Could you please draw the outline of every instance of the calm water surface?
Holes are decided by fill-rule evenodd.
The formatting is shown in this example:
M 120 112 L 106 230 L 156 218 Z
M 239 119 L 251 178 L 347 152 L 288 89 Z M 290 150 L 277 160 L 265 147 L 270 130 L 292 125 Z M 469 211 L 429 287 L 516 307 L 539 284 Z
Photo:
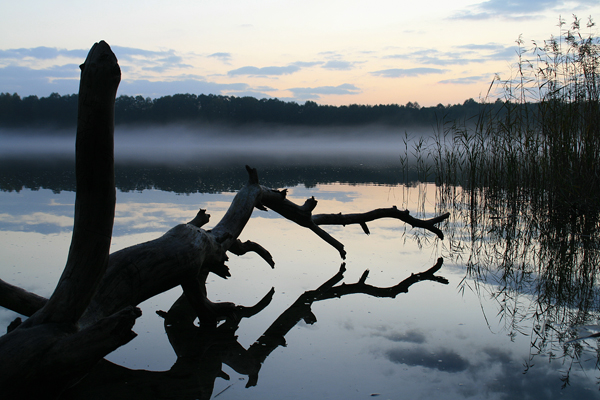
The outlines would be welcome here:
M 509 318 L 497 295 L 498 283 L 468 278 L 469 230 L 462 226 L 460 218 L 454 216 L 440 228 L 448 234 L 444 240 L 394 220 L 379 220 L 369 224 L 371 234 L 366 236 L 358 226 L 328 227 L 328 231 L 345 245 L 348 253 L 343 283 L 356 283 L 366 269 L 370 271 L 367 283 L 382 287 L 392 286 L 414 273 L 428 270 L 441 255 L 446 260 L 439 274 L 451 283 L 419 282 L 394 299 L 355 294 L 315 302 L 311 308 L 317 322 L 310 324 L 300 320 L 285 336 L 285 343 L 273 350 L 261 366 L 256 387 L 245 388 L 249 377 L 224 364 L 222 368 L 230 379 L 216 378 L 211 398 L 230 399 L 430 399 L 598 398 L 597 340 L 578 341 L 579 357 L 568 357 L 558 333 L 568 333 L 569 327 L 554 323 L 556 337 L 544 335 L 549 343 L 539 353 L 539 321 L 531 318 Z M 50 295 L 63 269 L 70 243 L 74 198 L 72 172 L 61 165 L 49 164 L 12 171 L 5 164 L 0 195 L 0 276 L 6 281 L 46 297 Z M 256 211 L 240 239 L 258 242 L 271 252 L 277 264 L 273 270 L 254 253 L 240 257 L 232 256 L 228 263 L 233 277 L 225 280 L 215 276 L 208 281 L 209 297 L 214 301 L 227 301 L 252 306 L 273 287 L 276 293 L 271 304 L 256 316 L 243 320 L 235 333 L 240 346 L 247 350 L 303 292 L 316 289 L 338 272 L 341 262 L 338 252 L 308 231 L 271 212 Z M 112 251 L 158 237 L 171 227 L 192 219 L 199 208 L 205 208 L 212 216 L 210 225 L 217 223 L 246 177 L 243 168 L 212 170 L 179 167 L 174 169 L 147 165 L 143 167 L 117 166 L 117 205 Z M 344 166 L 297 166 L 288 169 L 263 166 L 258 172 L 266 185 L 289 190 L 288 198 L 298 203 L 313 195 L 319 202 L 315 213 L 362 212 L 395 205 L 425 219 L 442 211 L 437 201 L 439 188 L 430 183 L 404 185 L 397 165 L 388 163 L 386 167 L 357 163 Z M 169 370 L 177 360 L 156 310 L 167 311 L 182 292 L 177 288 L 141 304 L 143 314 L 133 329 L 138 335 L 132 342 L 109 355 L 108 360 L 127 368 L 160 371 Z M 535 296 L 523 289 L 514 304 L 514 311 L 535 309 Z M 0 309 L 0 323 L 6 327 L 17 315 Z

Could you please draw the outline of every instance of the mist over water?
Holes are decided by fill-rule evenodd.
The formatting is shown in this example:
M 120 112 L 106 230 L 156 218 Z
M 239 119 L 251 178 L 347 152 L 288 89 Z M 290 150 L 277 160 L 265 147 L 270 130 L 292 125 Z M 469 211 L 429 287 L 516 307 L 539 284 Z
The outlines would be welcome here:
M 320 128 L 269 126 L 244 126 L 235 128 L 214 126 L 192 128 L 183 126 L 160 126 L 145 128 L 130 128 L 117 126 L 115 130 L 115 162 L 120 163 L 179 164 L 244 164 L 259 165 L 272 164 L 305 165 L 322 164 L 333 165 L 366 163 L 374 165 L 396 163 L 405 150 L 405 130 L 379 126 Z M 0 157 L 25 159 L 56 158 L 73 158 L 75 150 L 75 132 L 59 131 L 48 132 L 0 130 Z M 407 133 L 411 139 L 432 134 L 425 129 L 418 131 L 412 130 Z

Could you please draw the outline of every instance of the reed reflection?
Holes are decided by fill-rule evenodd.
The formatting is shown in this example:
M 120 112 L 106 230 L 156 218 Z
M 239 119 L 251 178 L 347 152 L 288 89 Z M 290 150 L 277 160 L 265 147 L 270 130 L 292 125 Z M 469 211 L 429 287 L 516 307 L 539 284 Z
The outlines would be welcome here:
M 535 187 L 523 187 L 501 188 L 497 186 L 464 188 L 446 185 L 438 187 L 438 207 L 443 210 L 455 209 L 449 224 L 448 236 L 451 248 L 462 250 L 454 254 L 454 260 L 462 259 L 466 266 L 466 274 L 460 286 L 462 291 L 469 287 L 482 296 L 490 296 L 498 305 L 498 317 L 512 338 L 519 334 L 529 336 L 531 350 L 525 365 L 525 371 L 532 367 L 539 356 L 565 363 L 563 382 L 567 386 L 572 369 L 577 363 L 587 370 L 591 366 L 584 361 L 590 356 L 599 361 L 596 341 L 576 341 L 582 327 L 599 328 L 600 300 L 598 289 L 598 270 L 600 263 L 600 208 L 591 206 L 588 201 L 577 204 L 569 203 Z M 598 362 L 593 368 L 598 369 Z

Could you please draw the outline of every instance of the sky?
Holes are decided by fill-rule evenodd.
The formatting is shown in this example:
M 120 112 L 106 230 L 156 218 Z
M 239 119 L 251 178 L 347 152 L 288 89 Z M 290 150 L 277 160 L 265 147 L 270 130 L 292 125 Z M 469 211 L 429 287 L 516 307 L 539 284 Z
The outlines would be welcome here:
M 366 104 L 404 104 L 415 101 L 422 106 L 461 103 L 468 98 L 481 99 L 486 94 L 495 74 L 507 79 L 516 61 L 516 41 L 521 36 L 527 48 L 560 33 L 558 22 L 560 16 L 570 25 L 573 14 L 581 19 L 583 30 L 589 17 L 600 19 L 600 2 L 596 0 L 453 0 L 394 0 L 344 1 L 332 0 L 276 1 L 266 0 L 118 1 L 23 0 L 0 2 L 0 93 L 46 96 L 54 92 L 64 95 L 78 92 L 80 65 L 95 42 L 105 40 L 118 58 L 123 74 L 118 94 L 153 98 L 181 93 L 248 96 L 303 103 L 308 100 L 331 105 Z

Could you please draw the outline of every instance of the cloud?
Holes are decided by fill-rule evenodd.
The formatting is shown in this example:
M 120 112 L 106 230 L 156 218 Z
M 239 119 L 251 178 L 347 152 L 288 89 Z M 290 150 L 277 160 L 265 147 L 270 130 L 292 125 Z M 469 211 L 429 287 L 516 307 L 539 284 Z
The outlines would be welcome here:
M 377 76 L 392 78 L 407 77 L 414 77 L 423 75 L 436 74 L 440 74 L 448 71 L 444 69 L 430 68 L 421 67 L 417 68 L 402 69 L 398 68 L 381 70 L 371 72 L 372 75 Z
M 303 68 L 308 68 L 313 66 L 322 65 L 323 63 L 322 61 L 306 62 L 298 61 L 291 64 L 292 65 L 297 66 Z
M 517 46 L 505 46 L 500 44 L 492 43 L 486 44 L 470 44 L 459 46 L 457 46 L 457 49 L 464 49 L 471 53 L 479 54 L 482 58 L 482 61 L 493 60 L 511 60 L 515 57 L 517 50 Z
M 318 55 L 323 56 L 329 58 L 336 58 L 340 56 L 339 53 L 338 53 L 334 51 L 326 51 L 322 52 L 319 52 Z
M 0 215 L 0 223 L 14 225 L 38 225 L 51 224 L 61 228 L 69 228 L 73 226 L 73 219 L 71 216 L 59 215 L 46 212 L 35 212 L 31 214 L 16 216 L 4 213 Z
M 382 336 L 391 341 L 396 342 L 420 343 L 419 344 L 425 343 L 426 339 L 424 333 L 419 330 L 413 329 L 407 331 L 403 333 L 378 334 L 378 336 Z
M 22 48 L 16 49 L 0 50 L 0 60 L 6 60 L 21 61 L 25 59 L 46 60 L 52 60 L 61 57 L 75 58 L 83 62 L 89 53 L 89 49 L 81 49 L 71 50 L 47 47 L 38 47 L 34 48 Z M 115 45 L 110 47 L 120 61 L 133 61 L 137 62 L 141 59 L 157 61 L 162 63 L 177 64 L 182 62 L 182 57 L 176 55 L 174 50 L 154 51 Z
M 472 63 L 481 63 L 493 60 L 510 60 L 515 57 L 516 46 L 504 46 L 499 44 L 489 43 L 487 44 L 471 44 L 460 46 L 456 46 L 454 51 L 446 51 L 444 52 L 433 49 L 424 49 L 402 54 L 393 54 L 384 56 L 383 59 L 395 59 L 408 60 L 425 65 L 438 65 L 442 66 L 455 65 L 466 65 Z
M 528 0 L 524 1 L 520 0 L 489 0 L 476 5 L 480 9 L 492 13 L 498 13 L 496 14 L 507 13 L 512 15 L 519 14 L 526 14 L 537 13 L 541 11 L 551 9 L 563 4 L 565 3 L 561 0 Z
M 184 63 L 184 59 L 173 50 L 155 51 L 126 47 L 116 46 L 112 46 L 112 49 L 120 63 L 122 67 L 128 64 L 135 69 L 140 69 L 160 73 L 175 69 L 186 69 L 191 68 L 191 65 Z
M 466 85 L 478 83 L 487 81 L 489 84 L 492 80 L 488 75 L 479 76 L 475 76 L 461 77 L 439 81 L 438 83 L 443 84 L 457 84 Z
M 216 53 L 211 54 L 207 57 L 218 59 L 224 63 L 229 64 L 232 58 L 231 53 L 225 52 L 218 52 Z
M 322 68 L 330 70 L 350 70 L 354 68 L 357 62 L 347 61 L 343 59 L 343 55 L 337 52 L 333 51 L 327 51 L 323 52 L 319 52 L 318 55 L 323 57 L 329 61 L 321 62 Z
M 512 360 L 510 352 L 509 352 L 504 349 L 489 347 L 482 349 L 482 352 L 488 356 L 488 362 L 495 362 L 505 364 L 511 364 Z
M 22 48 L 16 49 L 0 50 L 0 60 L 21 60 L 25 58 L 28 58 L 40 60 L 49 60 L 61 57 L 77 58 L 83 61 L 87 55 L 88 50 L 70 50 L 47 47 L 37 47 L 35 48 Z
M 445 349 L 441 349 L 433 353 L 424 349 L 391 349 L 386 354 L 387 358 L 394 363 L 403 364 L 410 366 L 419 366 L 430 369 L 436 369 L 441 371 L 454 373 L 464 371 L 469 368 L 470 363 L 456 352 Z
M 168 81 L 130 80 L 125 80 L 121 82 L 119 89 L 119 95 L 141 95 L 145 97 L 159 97 L 168 95 L 188 93 L 195 94 L 207 93 L 216 94 L 222 94 L 228 91 L 245 91 L 250 89 L 249 85 L 242 83 L 221 84 L 204 80 L 200 77 L 196 78 L 179 79 Z
M 219 83 L 206 80 L 203 76 L 191 75 L 177 75 L 169 77 L 164 77 L 159 81 L 147 79 L 135 79 L 134 67 L 127 65 L 120 65 L 124 75 L 134 78 L 123 78 L 119 86 L 118 95 L 141 95 L 145 97 L 158 97 L 180 93 L 194 93 L 229 94 L 239 96 L 251 96 L 259 98 L 271 98 L 266 92 L 275 91 L 272 87 L 264 86 L 252 87 L 245 83 Z M 58 93 L 62 95 L 78 93 L 80 73 L 79 64 L 66 64 L 44 68 L 35 68 L 12 65 L 0 67 L 0 88 L 1 92 L 16 93 L 24 97 L 31 95 L 45 97 L 53 93 Z M 159 66 L 145 66 L 145 71 L 162 70 L 166 69 Z M 139 54 L 133 50 L 130 54 Z M 177 62 L 177 58 L 171 61 Z
M 557 360 L 550 362 L 546 359 L 533 365 L 524 372 L 523 368 L 515 367 L 518 363 L 511 359 L 510 355 L 502 350 L 484 349 L 484 353 L 489 357 L 489 362 L 496 364 L 497 369 L 493 380 L 483 382 L 482 388 L 489 394 L 499 394 L 501 399 L 526 399 L 549 398 L 574 399 L 588 399 L 592 393 L 590 389 L 591 381 L 585 374 L 593 374 L 594 366 L 581 375 L 577 373 L 575 368 L 563 370 L 566 365 Z M 568 388 L 561 389 L 562 381 L 567 373 L 571 375 Z
M 569 2 L 562 0 L 530 0 L 526 1 L 518 0 L 489 0 L 474 5 L 468 9 L 460 11 L 449 18 L 452 19 L 460 19 L 481 20 L 495 18 L 528 20 L 537 18 L 547 11 L 552 11 L 563 8 L 571 10 L 578 9 L 586 9 L 589 7 L 597 6 L 597 0 L 577 0 Z
M 420 64 L 429 65 L 438 65 L 442 66 L 453 65 L 465 65 L 474 62 L 482 62 L 484 59 L 470 59 L 462 55 L 450 53 L 443 53 L 432 50 L 427 50 L 427 54 L 422 54 L 425 52 L 416 52 L 408 54 L 397 54 L 383 57 L 390 59 L 396 59 L 409 60 Z
M 191 68 L 191 65 L 184 63 L 184 58 L 176 53 L 174 50 L 154 51 L 115 45 L 111 47 L 117 58 L 122 69 L 132 72 L 142 70 L 147 72 L 162 73 L 176 69 L 186 69 Z M 75 50 L 70 50 L 47 47 L 37 47 L 35 48 L 27 48 L 0 50 L 0 62 L 9 66 L 24 66 L 41 69 L 50 62 L 59 60 L 60 57 L 64 57 L 77 60 L 79 66 L 85 59 L 89 51 L 81 49 Z
M 155 51 L 136 48 L 126 47 L 116 45 L 111 47 L 112 51 L 113 51 L 119 60 L 127 59 L 130 60 L 139 57 L 150 59 L 157 59 L 166 57 L 175 54 L 174 50 Z
M 354 63 L 346 61 L 338 60 L 330 60 L 321 67 L 325 69 L 336 70 L 349 70 L 353 68 L 354 67 Z
M 0 87 L 3 92 L 17 93 L 23 96 L 30 95 L 46 96 L 54 92 L 62 94 L 70 94 L 78 92 L 80 71 L 78 64 L 67 64 L 65 65 L 36 69 L 25 67 L 12 65 L 0 68 Z
M 16 78 L 14 79 L 19 79 L 23 76 L 30 79 L 46 79 L 50 80 L 60 78 L 79 78 L 80 72 L 79 64 L 67 64 L 65 65 L 55 66 L 39 69 L 15 66 L 8 66 L 0 69 L 0 80 Z
M 320 98 L 320 95 L 346 95 L 359 94 L 362 92 L 361 89 L 352 84 L 342 84 L 337 86 L 322 86 L 316 87 L 294 88 L 286 89 L 293 93 L 295 98 L 300 99 Z
M 274 97 L 263 92 L 254 90 L 246 90 L 244 91 L 227 91 L 227 94 L 232 96 L 241 97 L 252 97 L 260 100 L 261 99 L 269 99 Z
M 242 75 L 257 76 L 277 76 L 291 74 L 296 72 L 300 70 L 300 67 L 296 65 L 290 65 L 283 67 L 274 66 L 264 67 L 260 68 L 252 66 L 248 66 L 229 71 L 227 74 L 230 76 Z
M 184 62 L 184 58 L 172 50 L 155 51 L 121 46 L 111 46 L 119 61 L 124 76 L 119 88 L 119 94 L 134 95 L 142 95 L 146 97 L 156 97 L 178 93 L 206 93 L 221 94 L 234 91 L 246 95 L 250 93 L 267 97 L 265 88 L 255 89 L 244 83 L 221 84 L 207 81 L 201 76 L 177 73 L 192 67 Z M 61 94 L 77 93 L 79 89 L 80 66 L 90 50 L 69 50 L 46 47 L 0 50 L 0 61 L 7 65 L 0 67 L 0 90 L 25 96 L 32 95 L 47 96 L 54 92 Z M 78 59 L 78 63 L 48 66 L 48 62 L 60 57 L 69 57 Z M 210 55 L 227 61 L 230 53 L 215 53 Z M 160 82 L 148 77 L 158 73 L 163 75 Z M 169 76 L 164 76 L 165 71 L 177 70 Z

